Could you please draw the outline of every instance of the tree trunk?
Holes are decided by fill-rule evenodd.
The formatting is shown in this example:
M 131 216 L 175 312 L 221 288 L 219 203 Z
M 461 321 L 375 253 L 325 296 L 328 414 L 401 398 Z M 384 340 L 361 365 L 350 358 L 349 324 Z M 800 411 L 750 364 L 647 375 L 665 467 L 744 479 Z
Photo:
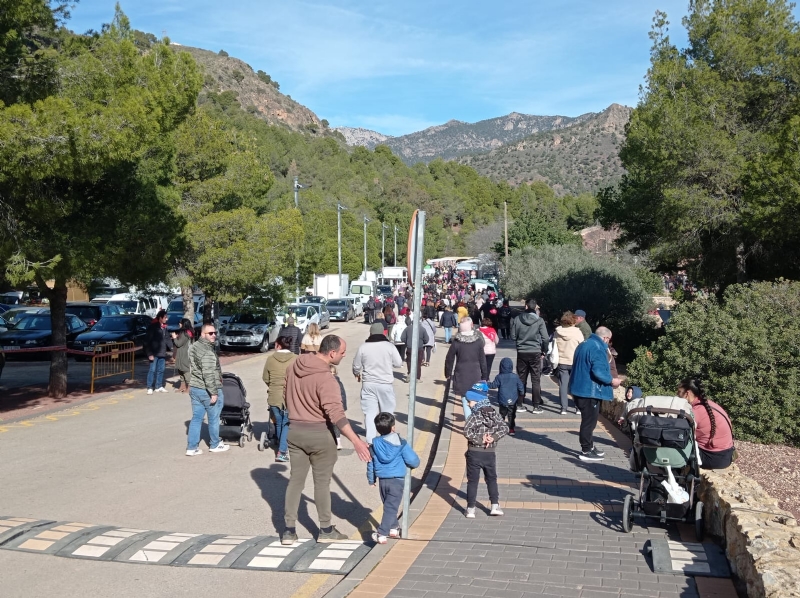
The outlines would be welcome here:
M 183 286 L 181 288 L 183 304 L 184 318 L 188 319 L 190 322 L 194 322 L 193 288 L 190 286 Z
M 213 298 L 206 294 L 203 315 L 203 322 L 213 322 L 214 318 L 213 317 Z
M 37 285 L 44 296 L 48 298 L 50 307 L 52 335 L 52 346 L 65 346 L 67 337 L 66 324 L 66 306 L 68 290 L 66 280 L 56 279 L 52 290 L 47 287 L 42 277 L 36 276 Z M 49 383 L 47 392 L 50 397 L 61 398 L 67 394 L 68 364 L 68 354 L 64 351 L 55 351 L 50 354 L 51 361 Z
M 737 246 L 736 251 L 736 269 L 737 283 L 740 284 L 746 283 L 748 279 L 746 271 L 747 269 L 746 263 L 747 257 L 747 253 L 745 250 L 745 246 L 744 242 L 740 242 Z

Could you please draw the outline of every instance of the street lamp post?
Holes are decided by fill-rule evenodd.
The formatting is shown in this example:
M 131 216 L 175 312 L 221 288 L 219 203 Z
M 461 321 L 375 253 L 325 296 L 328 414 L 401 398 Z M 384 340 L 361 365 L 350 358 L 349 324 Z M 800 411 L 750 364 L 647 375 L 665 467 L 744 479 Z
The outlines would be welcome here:
M 363 247 L 364 253 L 364 272 L 362 280 L 367 280 L 367 224 L 372 221 L 365 215 L 363 217 L 364 224 L 364 228 L 363 232 L 364 238 L 363 242 L 364 248 Z
M 341 225 L 341 211 L 348 209 L 339 203 L 337 203 L 337 230 L 338 252 L 338 265 L 339 287 L 339 293 L 344 296 L 342 288 L 342 248 Z
M 299 209 L 299 190 L 302 189 L 307 188 L 307 185 L 300 184 L 297 176 L 295 176 L 293 180 L 294 201 L 296 210 Z M 296 286 L 295 293 L 296 297 L 295 300 L 299 299 L 299 259 L 296 259 L 296 267 L 295 272 Z
M 381 266 L 382 270 L 381 275 L 383 275 L 383 269 L 385 266 L 385 232 L 389 227 L 384 223 L 382 223 L 382 262 Z
M 394 226 L 394 265 L 396 268 L 397 264 L 397 236 L 398 228 L 396 224 Z

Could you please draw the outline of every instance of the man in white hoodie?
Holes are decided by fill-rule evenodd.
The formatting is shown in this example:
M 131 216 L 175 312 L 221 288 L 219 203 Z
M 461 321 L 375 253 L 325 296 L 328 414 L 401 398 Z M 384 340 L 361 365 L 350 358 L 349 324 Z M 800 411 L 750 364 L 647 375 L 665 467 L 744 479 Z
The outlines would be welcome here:
M 393 388 L 393 368 L 401 367 L 403 362 L 396 348 L 384 334 L 383 324 L 376 322 L 370 326 L 370 334 L 365 343 L 360 346 L 355 355 L 352 368 L 354 376 L 362 383 L 361 398 L 361 406 L 365 420 L 366 440 L 367 444 L 372 444 L 373 439 L 377 436 L 374 420 L 380 412 L 394 413 L 396 405 L 396 400 Z

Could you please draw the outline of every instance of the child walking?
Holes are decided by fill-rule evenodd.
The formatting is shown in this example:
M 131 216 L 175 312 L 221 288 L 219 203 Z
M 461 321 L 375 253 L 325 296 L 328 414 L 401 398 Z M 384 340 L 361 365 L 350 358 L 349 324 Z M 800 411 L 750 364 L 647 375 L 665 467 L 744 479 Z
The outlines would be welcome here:
M 488 386 L 491 389 L 498 389 L 498 400 L 500 417 L 508 421 L 509 435 L 515 436 L 515 428 L 516 406 L 519 397 L 524 397 L 525 391 L 525 387 L 522 383 L 518 375 L 513 372 L 513 363 L 511 359 L 506 357 L 501 360 L 499 368 L 499 373 L 495 378 Z
M 383 510 L 382 520 L 371 539 L 380 544 L 385 544 L 388 537 L 395 538 L 399 537 L 398 513 L 402 500 L 406 468 L 414 469 L 420 465 L 420 459 L 412 448 L 395 431 L 395 416 L 387 412 L 381 412 L 374 419 L 376 430 L 380 436 L 375 437 L 370 448 L 372 459 L 367 466 L 367 477 L 370 484 L 374 487 L 378 478 Z
M 468 449 L 466 455 L 467 477 L 468 481 L 466 518 L 475 518 L 476 504 L 478 486 L 481 470 L 487 485 L 491 505 L 490 516 L 503 516 L 499 503 L 499 491 L 497 482 L 496 459 L 495 449 L 498 441 L 509 431 L 508 427 L 495 411 L 488 399 L 488 385 L 483 381 L 472 387 L 466 394 L 471 413 L 465 424 L 464 434 L 468 441 Z

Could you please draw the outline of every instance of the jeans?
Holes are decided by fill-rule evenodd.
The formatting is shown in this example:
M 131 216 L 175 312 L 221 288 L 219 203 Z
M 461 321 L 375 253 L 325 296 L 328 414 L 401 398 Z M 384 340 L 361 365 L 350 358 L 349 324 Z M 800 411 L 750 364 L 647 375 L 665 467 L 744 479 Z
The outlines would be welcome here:
M 279 407 L 270 406 L 270 411 L 275 420 L 276 434 L 278 441 L 278 451 L 285 454 L 288 450 L 288 436 L 289 422 L 288 411 Z
M 541 353 L 517 353 L 517 372 L 523 385 L 527 390 L 527 381 L 529 373 L 531 377 L 531 387 L 532 401 L 533 409 L 542 406 L 541 389 Z M 518 401 L 518 406 L 524 407 L 524 392 Z
M 468 401 L 467 401 L 466 397 L 462 397 L 462 405 L 464 416 L 465 423 L 471 414 L 471 410 L 468 405 Z
M 445 327 L 444 329 L 445 341 L 447 343 L 449 343 L 451 338 L 453 328 L 449 327 Z
M 320 528 L 327 528 L 332 524 L 330 484 L 334 467 L 338 457 L 337 448 L 332 433 L 326 428 L 318 429 L 294 425 L 289 427 L 290 479 L 286 489 L 285 502 L 285 524 L 287 528 L 294 528 L 296 524 L 300 500 L 307 476 L 309 467 L 312 471 L 314 491 L 314 502 L 317 510 Z
M 150 363 L 147 378 L 147 389 L 154 389 L 163 387 L 163 381 L 166 358 L 154 356 L 152 361 Z
M 402 502 L 404 483 L 404 478 L 388 478 L 386 479 L 379 479 L 379 486 L 381 498 L 383 505 L 383 512 L 381 521 L 377 529 L 378 534 L 384 536 L 389 536 L 390 529 L 399 529 L 398 513 Z
M 483 471 L 490 499 L 490 504 L 499 504 L 499 491 L 497 482 L 496 461 L 496 454 L 494 451 L 472 450 L 467 450 L 466 454 L 467 476 L 468 483 L 467 490 L 467 508 L 474 508 L 476 504 L 478 486 L 481 471 Z
M 562 411 L 566 411 L 568 409 L 569 399 L 568 388 L 572 365 L 558 365 L 555 372 L 558 378 L 559 388 L 559 395 Z
M 598 421 L 600 399 L 576 397 L 574 399 L 576 407 L 581 413 L 581 421 L 579 435 L 579 439 L 582 452 L 588 452 L 594 446 L 593 439 L 593 433 Z
M 372 444 L 373 439 L 378 435 L 375 426 L 374 419 L 381 412 L 386 412 L 394 414 L 396 407 L 396 399 L 392 384 L 370 383 L 365 382 L 362 384 L 361 397 L 361 406 L 364 417 L 367 444 Z
M 500 417 L 506 420 L 511 431 L 515 429 L 516 405 L 513 403 L 509 405 L 500 404 L 499 411 Z
M 216 448 L 221 442 L 219 435 L 220 419 L 220 413 L 224 403 L 223 390 L 218 388 L 218 397 L 216 403 L 212 405 L 208 390 L 190 386 L 189 390 L 193 415 L 189 426 L 187 450 L 193 450 L 198 448 L 200 441 L 200 435 L 203 418 L 207 414 L 210 441 L 209 448 Z

